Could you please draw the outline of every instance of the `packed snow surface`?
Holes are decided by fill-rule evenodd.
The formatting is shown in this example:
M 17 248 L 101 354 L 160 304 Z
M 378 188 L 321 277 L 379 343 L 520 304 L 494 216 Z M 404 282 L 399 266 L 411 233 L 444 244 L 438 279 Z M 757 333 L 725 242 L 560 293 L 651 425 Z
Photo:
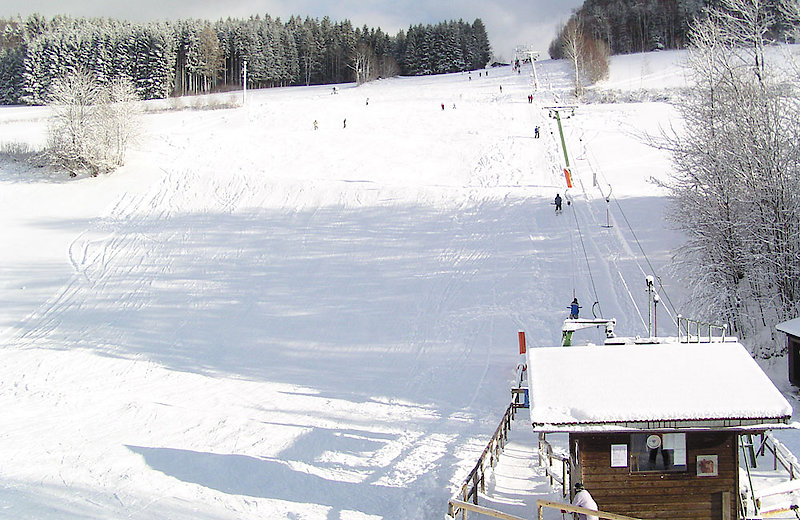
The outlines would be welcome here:
M 532 423 L 576 426 L 582 423 L 608 423 L 632 421 L 663 421 L 728 419 L 777 420 L 792 416 L 792 407 L 742 345 L 732 342 L 705 344 L 667 343 L 652 345 L 557 347 L 531 349 L 528 354 L 531 414 Z M 564 386 L 562 369 L 570 374 L 570 383 Z
M 537 62 L 540 89 L 528 104 L 534 78 L 529 67 L 518 73 L 508 68 L 438 77 L 389 79 L 358 86 L 284 88 L 250 92 L 243 107 L 216 110 L 178 109 L 182 101 L 149 102 L 139 140 L 125 167 L 109 176 L 72 178 L 10 160 L 0 163 L 0 301 L 0 410 L 0 517 L 20 519 L 365 519 L 442 518 L 448 500 L 473 466 L 510 400 L 509 389 L 518 362 L 516 331 L 526 330 L 530 347 L 557 345 L 568 303 L 577 295 L 584 312 L 618 318 L 618 335 L 644 334 L 646 315 L 645 275 L 655 269 L 663 286 L 663 328 L 686 293 L 665 268 L 681 236 L 664 222 L 665 194 L 650 178 L 664 179 L 670 171 L 669 158 L 644 137 L 679 124 L 671 106 L 658 103 L 579 106 L 563 123 L 576 187 L 566 191 L 555 121 L 540 107 L 568 102 L 569 72 L 562 62 Z M 47 108 L 0 107 L 0 145 L 6 150 L 44 145 Z M 678 80 L 675 56 L 663 52 L 612 69 L 616 89 Z M 552 202 L 557 192 L 565 196 L 565 212 L 556 216 Z M 216 95 L 223 104 L 240 99 L 241 93 Z

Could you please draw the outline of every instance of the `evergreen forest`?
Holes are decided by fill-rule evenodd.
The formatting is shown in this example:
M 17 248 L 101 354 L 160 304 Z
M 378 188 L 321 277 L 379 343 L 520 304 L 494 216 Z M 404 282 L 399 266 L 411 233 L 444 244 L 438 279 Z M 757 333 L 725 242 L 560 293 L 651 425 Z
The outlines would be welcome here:
M 292 17 L 286 22 L 268 15 L 216 21 L 188 20 L 137 24 L 113 19 L 93 19 L 58 16 L 48 19 L 38 14 L 24 18 L 0 19 L 0 104 L 46 104 L 53 80 L 80 69 L 89 72 L 102 84 L 119 79 L 131 80 L 140 99 L 165 98 L 171 96 L 240 89 L 245 73 L 248 88 L 357 82 L 398 75 L 424 75 L 481 69 L 490 61 L 491 49 L 484 25 L 479 18 L 470 24 L 460 20 L 428 25 L 416 25 L 391 37 L 379 28 L 355 27 L 348 21 L 335 22 L 327 17 L 320 19 Z

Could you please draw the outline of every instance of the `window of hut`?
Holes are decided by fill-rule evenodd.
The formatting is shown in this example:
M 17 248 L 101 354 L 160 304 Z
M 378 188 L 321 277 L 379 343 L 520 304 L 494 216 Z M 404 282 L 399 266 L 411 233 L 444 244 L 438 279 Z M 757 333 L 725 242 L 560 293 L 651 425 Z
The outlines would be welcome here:
M 687 470 L 686 457 L 686 435 L 682 433 L 648 433 L 644 434 L 632 434 L 630 452 L 630 472 L 681 472 Z

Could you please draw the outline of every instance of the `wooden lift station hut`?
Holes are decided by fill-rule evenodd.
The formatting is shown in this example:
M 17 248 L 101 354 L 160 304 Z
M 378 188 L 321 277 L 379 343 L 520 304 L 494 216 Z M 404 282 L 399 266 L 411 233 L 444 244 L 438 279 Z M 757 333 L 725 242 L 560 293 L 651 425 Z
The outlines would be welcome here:
M 579 481 L 591 492 L 600 510 L 645 519 L 725 520 L 738 518 L 739 488 L 739 437 L 790 426 L 792 407 L 741 345 L 736 341 L 698 344 L 674 343 L 541 348 L 528 349 L 527 358 L 531 424 L 539 434 L 567 433 L 569 441 L 569 488 Z

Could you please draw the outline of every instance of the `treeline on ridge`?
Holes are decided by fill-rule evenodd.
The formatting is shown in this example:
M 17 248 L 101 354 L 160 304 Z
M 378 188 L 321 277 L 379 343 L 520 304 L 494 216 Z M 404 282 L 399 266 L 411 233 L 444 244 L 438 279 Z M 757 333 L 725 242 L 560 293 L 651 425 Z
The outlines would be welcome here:
M 563 49 L 564 28 L 575 22 L 580 24 L 584 33 L 594 39 L 607 45 L 611 54 L 623 54 L 671 49 L 680 49 L 686 47 L 690 24 L 703 14 L 705 7 L 718 8 L 720 0 L 584 0 L 583 5 L 575 11 L 550 45 L 549 53 L 552 58 L 564 58 Z M 764 9 L 776 20 L 768 35 L 764 35 L 768 39 L 780 39 L 784 37 L 790 24 L 785 18 L 781 5 L 782 0 L 765 0 Z
M 490 59 L 491 47 L 482 21 L 478 18 L 471 24 L 459 20 L 430 25 L 416 25 L 391 37 L 379 28 L 354 28 L 349 21 L 334 22 L 327 17 L 320 19 L 292 17 L 285 23 L 268 15 L 216 21 L 188 20 L 139 24 L 110 19 L 93 19 L 58 16 L 48 19 L 36 14 L 23 19 L 0 19 L 0 104 L 45 104 L 53 80 L 83 67 L 102 83 L 121 78 L 130 79 L 139 98 L 148 99 L 241 88 L 245 61 L 248 88 L 277 86 L 325 84 L 367 80 L 398 75 L 420 75 L 472 70 L 484 67 Z

